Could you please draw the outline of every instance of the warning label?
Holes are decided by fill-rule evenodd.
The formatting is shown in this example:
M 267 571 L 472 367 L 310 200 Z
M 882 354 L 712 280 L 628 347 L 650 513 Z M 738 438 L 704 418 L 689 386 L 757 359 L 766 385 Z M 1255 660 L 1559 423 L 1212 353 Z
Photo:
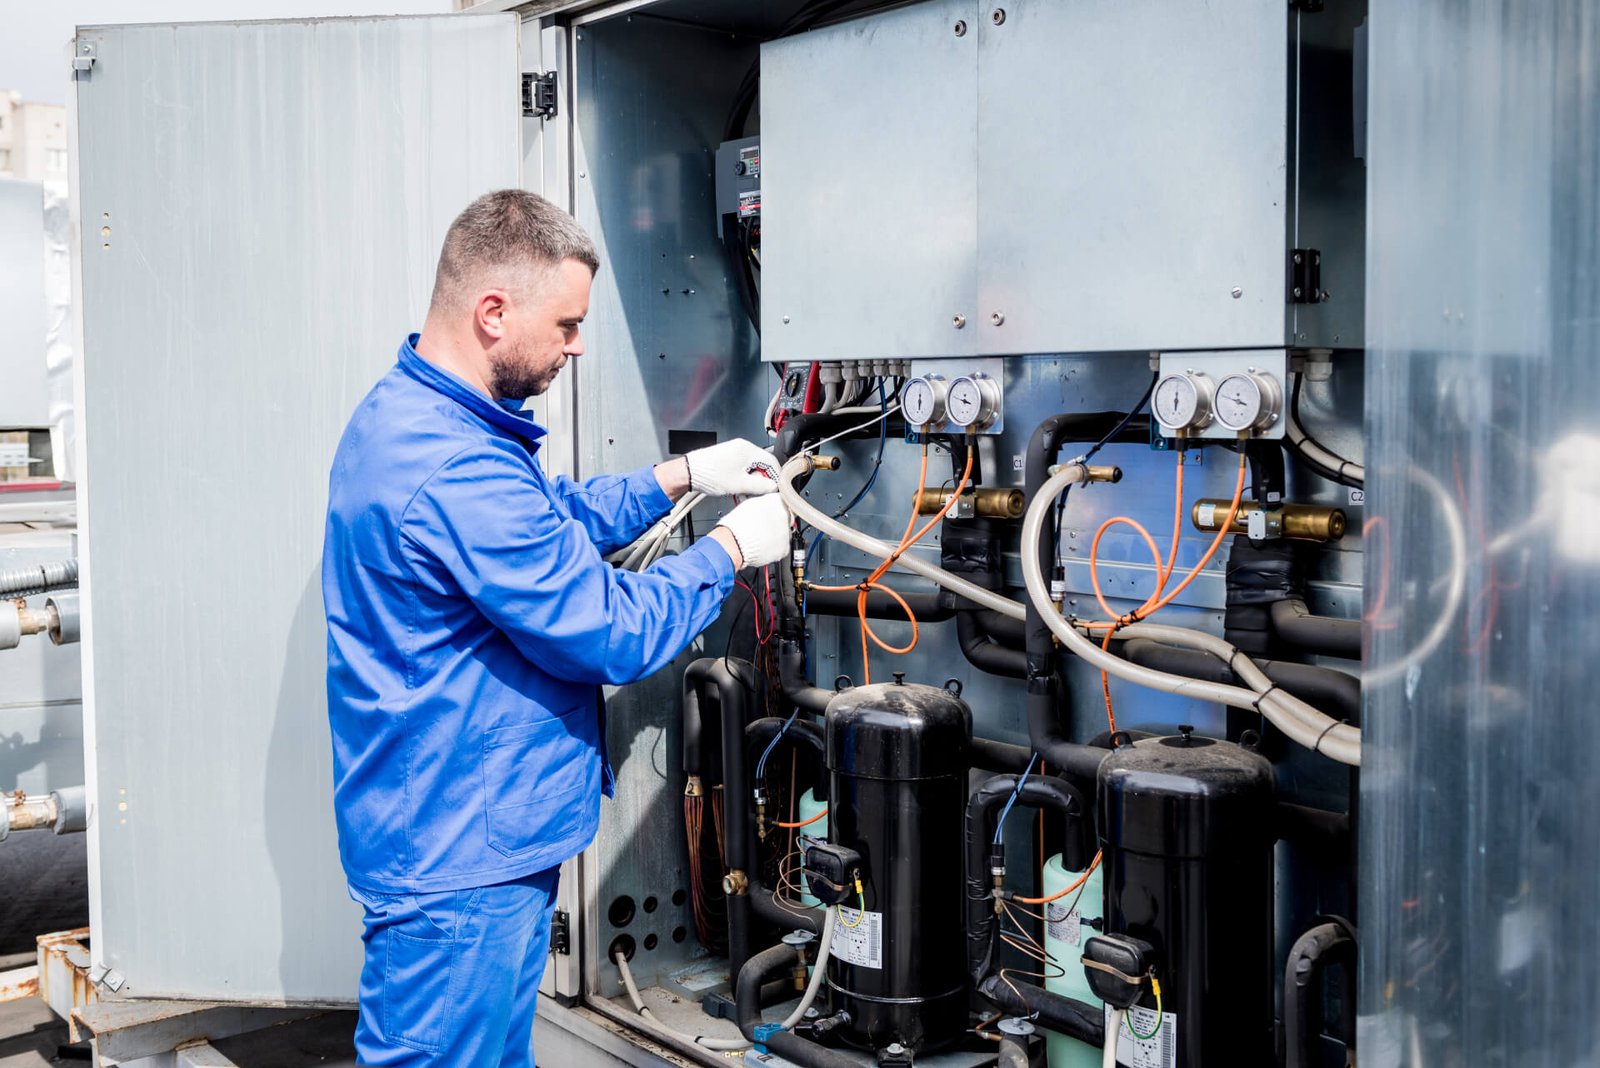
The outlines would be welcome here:
M 1159 1013 L 1154 1009 L 1135 1007 L 1125 1012 L 1119 1031 L 1116 1058 L 1116 1063 L 1127 1068 L 1177 1068 L 1177 1017 L 1171 1013 Z M 1112 1010 L 1108 1005 L 1105 1009 L 1106 1023 L 1109 1027 Z
M 831 956 L 850 964 L 873 969 L 882 969 L 882 940 L 883 914 L 878 912 L 865 912 L 838 905 L 838 917 L 834 925 L 830 951 Z
M 1066 902 L 1052 902 L 1047 904 L 1047 933 L 1050 938 L 1063 942 L 1072 947 L 1079 947 L 1081 939 L 1081 909 L 1074 907 L 1069 910 Z

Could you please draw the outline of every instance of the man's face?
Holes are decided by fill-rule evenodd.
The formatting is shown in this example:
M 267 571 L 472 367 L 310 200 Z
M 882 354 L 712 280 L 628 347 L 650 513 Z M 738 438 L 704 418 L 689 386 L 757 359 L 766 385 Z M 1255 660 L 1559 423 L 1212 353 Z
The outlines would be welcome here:
M 570 258 L 543 274 L 538 285 L 528 287 L 530 292 L 508 292 L 501 313 L 501 337 L 488 352 L 490 384 L 496 399 L 522 400 L 544 393 L 570 358 L 581 355 L 584 350 L 579 328 L 587 313 L 592 279 L 588 266 Z

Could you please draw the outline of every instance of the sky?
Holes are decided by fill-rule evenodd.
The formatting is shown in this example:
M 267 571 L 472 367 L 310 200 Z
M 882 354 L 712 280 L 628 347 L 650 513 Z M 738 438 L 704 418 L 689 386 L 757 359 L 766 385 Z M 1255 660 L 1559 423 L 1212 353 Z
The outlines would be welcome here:
M 452 10 L 452 0 L 210 0 L 0 0 L 0 89 L 18 90 L 25 100 L 64 105 L 68 86 L 66 47 L 77 25 L 260 19 L 294 17 L 437 13 Z

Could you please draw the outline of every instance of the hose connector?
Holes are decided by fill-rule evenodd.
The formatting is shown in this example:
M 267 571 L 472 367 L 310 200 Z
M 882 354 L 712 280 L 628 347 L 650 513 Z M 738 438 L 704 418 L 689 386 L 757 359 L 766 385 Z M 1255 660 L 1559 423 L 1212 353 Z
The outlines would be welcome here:
M 826 456 L 812 453 L 809 458 L 812 470 L 818 469 L 831 471 L 838 470 L 842 464 L 838 456 Z
M 726 873 L 722 881 L 724 895 L 732 897 L 743 896 L 747 893 L 749 886 L 749 881 L 745 872 L 737 868 Z

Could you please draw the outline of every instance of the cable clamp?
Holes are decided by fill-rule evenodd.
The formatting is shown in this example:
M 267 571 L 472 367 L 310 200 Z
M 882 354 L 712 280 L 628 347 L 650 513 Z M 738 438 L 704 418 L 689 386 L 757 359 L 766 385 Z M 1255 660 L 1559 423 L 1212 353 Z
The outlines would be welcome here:
M 1348 720 L 1338 720 L 1340 721 L 1331 722 L 1319 735 L 1316 741 L 1312 747 L 1313 752 L 1320 752 L 1320 747 L 1327 734 L 1336 727 L 1347 724 Z
M 1264 715 L 1260 706 L 1262 702 L 1273 694 L 1280 691 L 1282 688 L 1275 684 L 1270 686 L 1268 690 L 1261 692 L 1257 695 L 1252 703 L 1253 709 L 1259 714 Z M 1230 670 L 1233 666 L 1230 660 Z

